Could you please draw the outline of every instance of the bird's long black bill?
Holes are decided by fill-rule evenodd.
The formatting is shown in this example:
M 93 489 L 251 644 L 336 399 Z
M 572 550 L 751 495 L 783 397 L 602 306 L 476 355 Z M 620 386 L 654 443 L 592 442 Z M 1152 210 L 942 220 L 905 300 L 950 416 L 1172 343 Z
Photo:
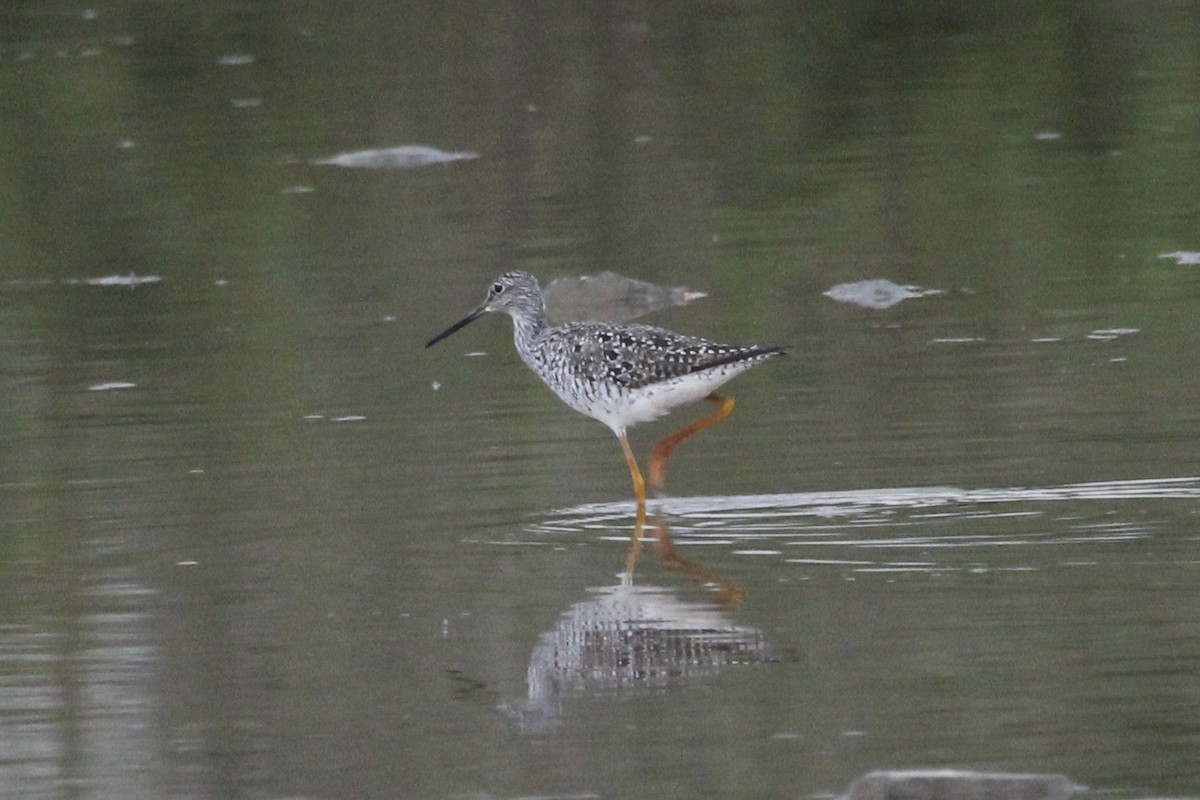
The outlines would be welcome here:
M 485 308 L 481 306 L 453 325 L 427 342 L 425 346 L 426 348 L 430 347 L 451 335 L 475 320 L 485 312 Z

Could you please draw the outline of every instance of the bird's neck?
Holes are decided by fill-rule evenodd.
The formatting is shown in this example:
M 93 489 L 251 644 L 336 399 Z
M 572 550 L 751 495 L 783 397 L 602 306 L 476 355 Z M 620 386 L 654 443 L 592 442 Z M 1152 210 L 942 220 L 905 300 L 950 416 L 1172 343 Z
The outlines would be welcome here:
M 529 351 L 536 340 L 546 329 L 547 325 L 545 317 L 544 307 L 539 307 L 535 312 L 517 315 L 513 317 L 514 333 L 514 341 L 518 350 L 523 353 Z

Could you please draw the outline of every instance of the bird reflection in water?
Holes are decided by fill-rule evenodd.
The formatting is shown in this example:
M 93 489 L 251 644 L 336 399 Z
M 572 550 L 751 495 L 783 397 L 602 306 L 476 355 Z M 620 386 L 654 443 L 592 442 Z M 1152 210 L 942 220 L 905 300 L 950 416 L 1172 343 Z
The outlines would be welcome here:
M 660 512 L 656 512 L 648 533 L 644 524 L 639 521 L 636 525 L 627 554 L 624 574 L 632 576 L 639 556 L 647 539 L 653 542 L 654 548 L 666 567 L 708 590 L 715 591 L 723 606 L 737 606 L 744 600 L 744 589 L 738 584 L 723 577 L 717 573 L 706 569 L 694 560 L 679 554 L 665 519 Z
M 635 529 L 618 584 L 590 589 L 594 597 L 570 606 L 553 630 L 543 633 L 533 651 L 527 673 L 528 697 L 507 707 L 514 722 L 526 733 L 544 732 L 558 726 L 567 697 L 598 693 L 655 690 L 711 675 L 728 666 L 778 660 L 779 655 L 767 645 L 760 630 L 734 624 L 728 609 L 742 600 L 741 588 L 677 553 L 664 518 L 657 514 L 649 530 Z M 634 567 L 645 543 L 649 541 L 668 568 L 716 592 L 720 602 L 706 603 L 681 600 L 669 589 L 659 586 L 633 584 Z
M 680 554 L 660 509 L 648 526 L 641 495 L 623 573 L 615 586 L 591 588 L 594 598 L 575 604 L 563 615 L 554 629 L 542 635 L 533 651 L 527 671 L 528 697 L 507 709 L 519 727 L 529 734 L 553 729 L 561 719 L 564 700 L 571 695 L 661 688 L 715 673 L 726 666 L 779 660 L 779 654 L 767 645 L 759 629 L 736 625 L 728 612 L 745 598 L 742 587 Z M 681 600 L 665 587 L 634 585 L 635 567 L 648 541 L 668 569 L 715 593 L 718 603 L 700 603 Z M 649 487 L 658 494 L 664 490 L 667 460 L 677 445 L 696 433 L 726 418 L 733 409 L 733 400 L 714 392 L 707 398 L 718 406 L 714 412 L 662 439 L 654 447 L 649 464 Z

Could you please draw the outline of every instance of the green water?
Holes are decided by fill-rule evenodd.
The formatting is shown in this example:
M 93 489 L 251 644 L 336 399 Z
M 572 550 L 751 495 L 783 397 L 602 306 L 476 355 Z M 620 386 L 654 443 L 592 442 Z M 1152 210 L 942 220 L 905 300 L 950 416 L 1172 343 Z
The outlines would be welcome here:
M 872 768 L 948 767 L 1060 772 L 1108 797 L 1195 795 L 1200 785 L 1200 616 L 1196 457 L 1200 425 L 1200 6 L 1194 3 L 662 4 L 120 3 L 10 3 L 0 10 L 0 608 L 0 796 L 118 798 L 807 797 L 835 795 Z M 793 353 L 736 379 L 734 416 L 678 449 L 663 510 L 683 567 L 647 545 L 622 588 L 633 518 L 628 475 L 612 433 L 564 407 L 518 362 L 506 318 L 486 317 L 430 351 L 422 344 L 479 302 L 493 275 L 515 265 L 547 279 L 607 270 L 709 295 L 649 321 L 721 340 L 787 343 Z M 418 144 L 480 157 L 397 171 L 314 165 L 344 152 Z M 939 291 L 877 311 L 825 297 L 832 286 L 876 277 Z M 632 432 L 636 451 L 706 410 L 698 406 Z M 712 587 L 735 584 L 744 600 L 727 607 Z

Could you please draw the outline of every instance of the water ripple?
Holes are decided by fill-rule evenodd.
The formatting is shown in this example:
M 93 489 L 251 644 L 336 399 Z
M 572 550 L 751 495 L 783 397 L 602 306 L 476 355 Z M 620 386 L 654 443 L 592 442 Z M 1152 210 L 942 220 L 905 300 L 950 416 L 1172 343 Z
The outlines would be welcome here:
M 1102 555 L 1095 548 L 1150 538 L 1168 523 L 1146 514 L 1145 501 L 1200 500 L 1200 476 L 1079 483 L 1055 486 L 962 489 L 954 487 L 906 487 L 834 492 L 668 498 L 652 502 L 651 507 L 667 520 L 676 544 L 683 546 L 714 546 L 732 548 L 731 555 L 770 558 L 807 567 L 831 566 L 856 572 L 931 572 L 965 569 L 973 572 L 1032 569 L 1044 563 L 1090 565 Z M 634 510 L 632 502 L 584 505 L 555 511 L 532 527 L 534 531 L 550 536 L 589 533 L 603 540 L 628 538 Z M 1007 551 L 1020 552 L 1020 563 L 997 563 Z M 1135 513 L 1120 504 L 1142 501 Z

